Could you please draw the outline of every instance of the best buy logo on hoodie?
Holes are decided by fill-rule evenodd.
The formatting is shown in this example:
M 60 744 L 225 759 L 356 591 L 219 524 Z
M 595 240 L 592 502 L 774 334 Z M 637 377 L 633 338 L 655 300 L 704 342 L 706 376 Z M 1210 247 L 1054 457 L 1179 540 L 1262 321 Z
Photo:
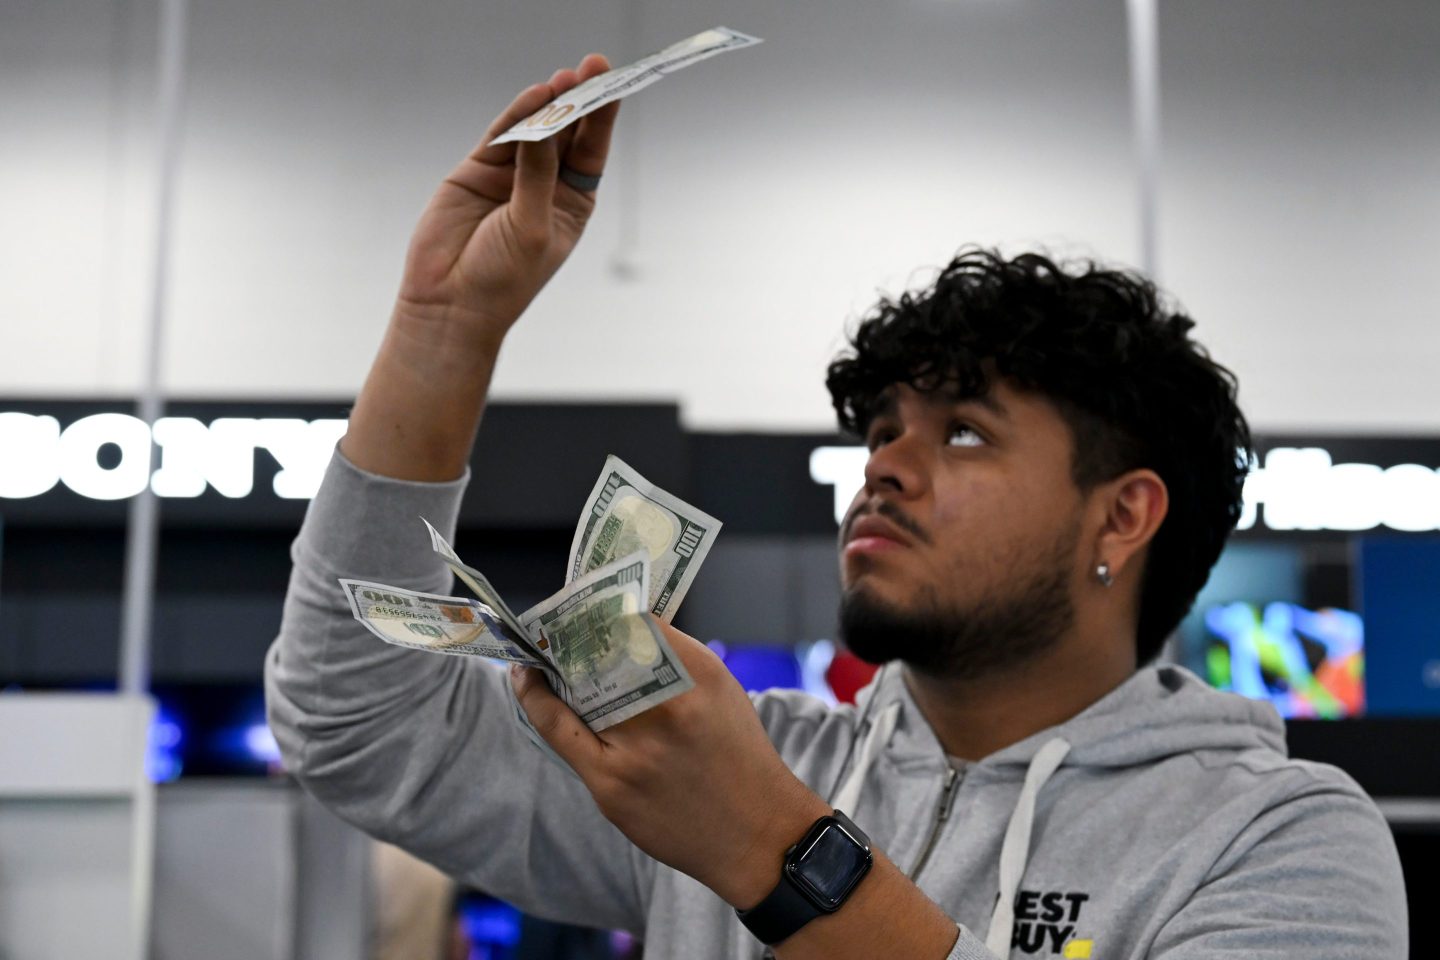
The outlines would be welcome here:
M 1081 892 L 1047 892 L 1021 889 L 1016 896 L 1011 948 L 1026 954 L 1045 953 L 1062 956 L 1068 960 L 1092 960 L 1092 940 L 1074 938 L 1084 903 L 1090 899 L 1089 894 Z

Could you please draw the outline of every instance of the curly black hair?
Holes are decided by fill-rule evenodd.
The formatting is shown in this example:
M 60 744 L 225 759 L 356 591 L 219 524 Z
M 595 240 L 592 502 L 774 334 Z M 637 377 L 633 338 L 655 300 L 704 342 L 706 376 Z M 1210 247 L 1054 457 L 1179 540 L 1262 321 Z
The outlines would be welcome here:
M 1195 322 L 1169 308 L 1153 283 L 1136 274 L 1083 263 L 1067 271 L 1045 256 L 1030 252 L 1007 260 L 994 250 L 966 247 L 924 291 L 884 299 L 858 324 L 847 350 L 829 365 L 827 383 L 841 428 L 863 436 L 884 389 L 900 382 L 922 391 L 955 389 L 962 398 L 986 394 L 992 375 L 1053 402 L 1075 440 L 1071 477 L 1082 492 L 1137 467 L 1154 469 L 1169 489 L 1170 510 L 1152 541 L 1142 581 L 1137 639 L 1137 663 L 1150 662 L 1193 604 L 1241 513 L 1243 486 L 1253 452 L 1249 427 L 1236 402 L 1237 379 L 1188 336 Z

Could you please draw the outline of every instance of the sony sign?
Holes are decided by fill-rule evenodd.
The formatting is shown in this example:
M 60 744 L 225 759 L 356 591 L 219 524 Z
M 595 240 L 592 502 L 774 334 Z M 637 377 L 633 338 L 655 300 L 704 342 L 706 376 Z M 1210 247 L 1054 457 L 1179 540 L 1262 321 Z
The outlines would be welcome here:
M 1440 470 L 1417 464 L 1402 464 L 1385 468 L 1369 463 L 1334 463 L 1329 451 L 1316 447 L 1275 447 L 1266 454 L 1263 465 L 1254 464 L 1245 484 L 1243 511 L 1237 529 L 1246 530 L 1257 526 L 1276 531 L 1362 531 L 1383 527 L 1409 532 L 1440 531 Z M 863 479 L 868 453 L 863 446 L 827 446 L 814 449 L 810 458 L 810 476 L 817 483 L 834 487 L 834 515 L 840 523 Z
M 63 429 L 53 416 L 0 411 L 0 500 L 39 497 L 61 484 L 81 496 L 97 500 L 120 500 L 138 495 L 148 484 L 158 497 L 197 498 L 209 488 L 232 500 L 248 496 L 254 488 L 254 454 L 257 449 L 267 450 L 281 466 L 273 481 L 274 494 L 285 499 L 309 499 L 315 494 L 336 442 L 344 434 L 347 421 L 341 419 L 221 418 L 208 423 L 189 417 L 161 417 L 152 428 L 140 418 L 114 412 L 83 417 Z M 160 447 L 159 467 L 151 473 L 152 443 Z M 115 454 L 102 460 L 102 450 L 109 446 Z

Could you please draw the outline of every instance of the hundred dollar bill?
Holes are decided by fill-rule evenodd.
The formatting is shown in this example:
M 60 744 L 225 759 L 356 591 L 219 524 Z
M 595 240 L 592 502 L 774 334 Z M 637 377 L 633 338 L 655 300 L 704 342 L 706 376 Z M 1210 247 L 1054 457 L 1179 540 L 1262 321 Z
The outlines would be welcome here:
M 628 65 L 612 69 L 570 89 L 492 141 L 492 145 L 515 141 L 540 141 L 606 104 L 622 98 L 656 82 L 666 75 L 723 52 L 754 45 L 764 41 L 724 27 L 717 27 L 686 39 Z
M 394 645 L 444 654 L 477 656 L 533 666 L 540 666 L 530 653 L 508 637 L 509 628 L 484 604 L 468 598 L 426 594 L 372 582 L 341 579 L 342 584 L 356 620 L 381 639 Z M 574 772 L 537 733 L 511 689 L 509 694 L 516 722 L 529 741 L 551 761 L 574 776 Z M 554 677 L 553 667 L 547 666 L 547 678 Z
M 515 642 L 525 647 L 535 659 L 547 659 L 544 647 L 537 644 L 497 591 L 480 571 L 464 563 L 448 542 L 430 522 L 421 517 L 430 536 L 433 550 L 442 557 L 454 574 L 472 590 L 480 601 L 486 605 L 509 626 L 514 635 Z M 548 661 L 540 665 L 548 668 Z
M 572 540 L 568 581 L 574 581 L 589 572 L 639 550 L 646 554 L 651 565 L 647 609 L 668 623 L 672 619 L 721 529 L 720 521 L 652 484 L 617 457 L 610 455 L 589 497 Z
M 509 628 L 485 605 L 471 599 L 420 593 L 382 584 L 341 579 L 355 618 L 382 640 L 400 646 L 453 655 L 470 655 L 534 666 L 538 665 L 532 656 L 505 635 Z M 571 769 L 538 734 L 511 689 L 510 698 L 516 721 L 532 744 L 556 764 L 573 774 Z
M 342 579 L 341 583 L 355 618 L 380 639 L 396 645 L 446 654 L 478 656 L 533 666 L 542 665 L 531 651 L 528 636 L 522 644 L 511 628 L 486 604 L 472 599 L 423 593 L 366 581 Z
M 643 551 L 595 569 L 520 616 L 532 634 L 546 639 L 563 686 L 558 693 L 592 730 L 600 732 L 694 687 L 692 678 L 652 620 L 644 615 L 647 607 L 649 564 Z

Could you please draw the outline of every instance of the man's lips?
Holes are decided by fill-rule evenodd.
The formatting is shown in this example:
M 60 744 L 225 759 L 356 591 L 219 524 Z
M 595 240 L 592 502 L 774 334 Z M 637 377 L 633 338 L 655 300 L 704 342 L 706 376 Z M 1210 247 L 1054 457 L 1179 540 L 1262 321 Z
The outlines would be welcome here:
M 911 546 L 909 539 L 893 524 L 878 515 L 870 514 L 856 519 L 850 528 L 844 550 L 846 556 L 872 553 Z

